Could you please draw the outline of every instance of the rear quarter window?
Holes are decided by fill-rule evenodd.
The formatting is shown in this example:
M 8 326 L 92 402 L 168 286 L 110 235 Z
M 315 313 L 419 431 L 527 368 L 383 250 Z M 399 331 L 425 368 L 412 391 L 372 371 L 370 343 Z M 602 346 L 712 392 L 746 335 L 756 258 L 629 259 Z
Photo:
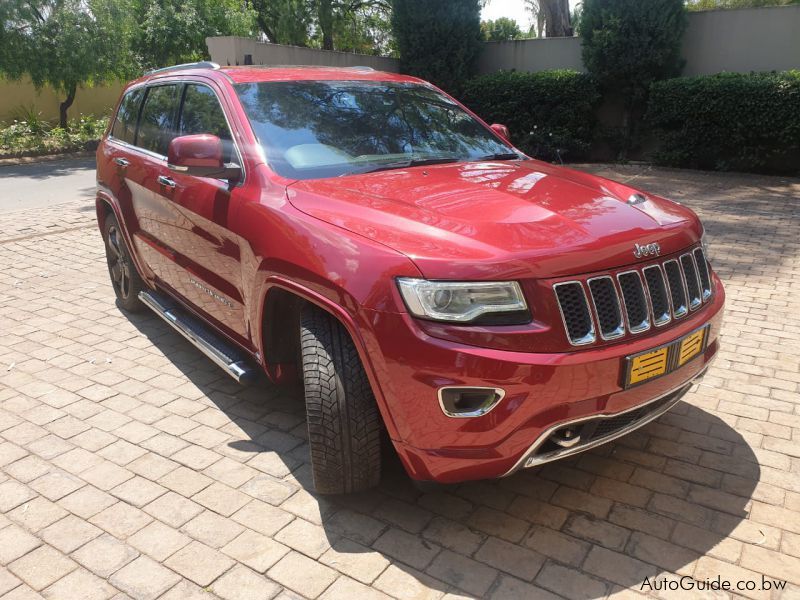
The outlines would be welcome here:
M 112 137 L 130 144 L 134 144 L 139 109 L 144 92 L 144 88 L 139 88 L 126 93 L 119 107 L 111 132 Z

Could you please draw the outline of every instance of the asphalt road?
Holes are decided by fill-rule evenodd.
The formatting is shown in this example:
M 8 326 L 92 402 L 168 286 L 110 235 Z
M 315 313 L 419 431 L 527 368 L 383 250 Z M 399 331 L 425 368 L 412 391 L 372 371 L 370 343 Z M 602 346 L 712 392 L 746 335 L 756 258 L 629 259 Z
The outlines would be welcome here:
M 90 203 L 95 195 L 95 160 L 93 156 L 44 161 L 35 163 L 15 165 L 0 165 L 0 213 L 49 206 L 84 198 Z

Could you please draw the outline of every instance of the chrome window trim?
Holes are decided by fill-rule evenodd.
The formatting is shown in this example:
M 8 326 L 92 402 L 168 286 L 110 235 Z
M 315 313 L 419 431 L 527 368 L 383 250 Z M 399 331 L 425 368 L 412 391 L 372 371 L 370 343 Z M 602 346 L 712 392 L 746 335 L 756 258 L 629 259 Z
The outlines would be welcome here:
M 625 309 L 625 318 L 629 332 L 634 335 L 646 332 L 650 329 L 652 325 L 650 319 L 651 311 L 649 305 L 649 297 L 645 289 L 641 275 L 638 270 L 630 270 L 621 272 L 616 275 L 617 281 L 619 285 L 621 301 Z M 623 275 L 634 274 L 637 278 L 644 297 L 646 317 L 644 321 L 635 328 L 630 325 L 624 291 L 620 279 Z
M 647 295 L 650 309 L 650 313 L 653 319 L 653 323 L 655 327 L 662 327 L 672 322 L 672 310 L 671 297 L 665 275 L 660 263 L 656 263 L 647 266 L 642 269 L 644 287 Z M 664 287 L 664 291 L 667 301 L 666 320 L 659 321 L 655 314 L 649 287 L 647 281 L 646 272 L 650 269 L 657 269 Z
M 554 294 L 561 318 L 567 340 L 573 346 L 584 346 L 595 342 L 597 338 L 594 319 L 592 313 L 586 294 L 586 291 L 581 281 L 577 280 L 570 280 L 557 283 L 553 285 Z M 583 295 L 591 326 L 589 333 L 585 336 L 574 342 L 571 338 L 563 310 L 556 290 L 561 286 L 569 285 L 571 284 L 577 284 L 580 288 Z
M 684 272 L 684 277 L 687 293 L 687 300 L 689 304 L 689 310 L 692 311 L 696 310 L 702 306 L 703 302 L 702 297 L 703 295 L 702 288 L 697 267 L 692 252 L 683 253 L 679 258 L 679 263 L 682 271 L 684 271 L 683 262 L 683 257 L 688 257 L 694 270 L 694 274 L 696 279 L 699 293 L 699 296 L 696 303 L 694 299 L 689 297 L 688 290 L 688 281 Z
M 247 178 L 247 171 L 239 145 L 236 141 L 231 123 L 218 94 L 209 84 L 192 79 L 168 80 L 155 79 L 155 80 L 127 90 L 125 94 L 143 88 L 148 92 L 150 88 L 167 85 L 195 85 L 207 87 L 214 95 L 226 121 L 239 165 L 242 171 L 242 177 L 231 187 L 237 187 L 243 185 Z M 111 133 L 113 126 L 113 121 L 106 138 L 132 151 L 140 153 L 146 156 L 162 161 L 166 164 L 168 157 L 116 138 Z M 182 113 L 185 90 L 181 90 L 178 111 L 178 120 Z M 136 133 L 138 138 L 139 117 L 147 97 L 147 92 L 139 109 L 139 115 L 137 119 Z M 226 184 L 227 180 L 216 178 L 210 178 Z M 114 114 L 114 121 L 116 121 L 117 113 Z
M 677 268 L 682 287 L 686 301 L 686 304 L 681 312 L 678 312 L 672 302 L 672 297 L 671 293 L 672 287 L 667 277 L 665 280 L 668 290 L 670 293 L 670 302 L 672 306 L 674 320 L 678 320 L 689 314 L 689 296 L 682 266 L 677 259 L 670 259 L 663 262 L 664 271 L 666 275 L 666 265 L 669 263 L 675 263 Z
M 622 306 L 620 302 L 620 296 L 613 278 L 609 275 L 603 275 L 587 279 L 587 287 L 592 301 L 591 305 L 594 312 L 594 317 L 597 324 L 597 330 L 601 339 L 605 341 L 621 338 L 625 333 L 625 317 Z M 608 279 L 611 283 L 620 317 L 620 321 L 617 327 L 612 334 L 607 336 L 603 333 L 593 292 L 591 286 L 592 281 Z

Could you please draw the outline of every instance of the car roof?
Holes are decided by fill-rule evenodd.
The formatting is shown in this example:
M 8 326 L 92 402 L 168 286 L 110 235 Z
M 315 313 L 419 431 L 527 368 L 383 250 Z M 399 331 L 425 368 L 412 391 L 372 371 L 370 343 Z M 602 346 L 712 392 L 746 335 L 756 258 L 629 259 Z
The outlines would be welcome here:
M 307 65 L 243 66 L 219 66 L 212 63 L 191 63 L 151 71 L 132 83 L 139 83 L 170 78 L 178 78 L 192 74 L 216 77 L 220 74 L 233 83 L 252 83 L 274 81 L 382 81 L 423 83 L 420 79 L 406 75 L 376 70 L 366 66 L 339 67 Z

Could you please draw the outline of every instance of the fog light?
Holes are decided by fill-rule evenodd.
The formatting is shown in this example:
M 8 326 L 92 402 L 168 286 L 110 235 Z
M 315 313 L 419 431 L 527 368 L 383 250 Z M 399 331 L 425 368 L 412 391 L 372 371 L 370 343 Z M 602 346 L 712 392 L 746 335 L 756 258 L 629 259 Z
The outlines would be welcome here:
M 484 415 L 494 408 L 503 399 L 505 392 L 501 388 L 481 387 L 441 387 L 438 393 L 440 405 L 444 413 L 449 417 L 462 418 L 476 417 Z

